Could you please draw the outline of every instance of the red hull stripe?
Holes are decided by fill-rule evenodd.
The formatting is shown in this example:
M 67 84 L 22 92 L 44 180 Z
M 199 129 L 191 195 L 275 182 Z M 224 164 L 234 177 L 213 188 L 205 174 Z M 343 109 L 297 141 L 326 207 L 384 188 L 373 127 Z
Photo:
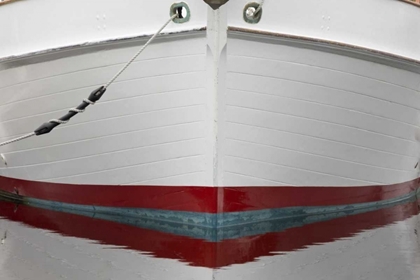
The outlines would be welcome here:
M 365 203 L 386 200 L 402 196 L 416 190 L 419 186 L 420 179 L 397 184 L 388 185 L 350 187 L 245 187 L 209 187 L 187 186 L 122 186 L 100 185 L 76 185 L 40 182 L 9 178 L 0 176 L 0 190 L 14 193 L 18 192 L 22 196 L 53 201 L 76 204 L 113 207 L 147 208 L 153 209 L 213 213 L 247 211 L 302 206 L 326 206 Z

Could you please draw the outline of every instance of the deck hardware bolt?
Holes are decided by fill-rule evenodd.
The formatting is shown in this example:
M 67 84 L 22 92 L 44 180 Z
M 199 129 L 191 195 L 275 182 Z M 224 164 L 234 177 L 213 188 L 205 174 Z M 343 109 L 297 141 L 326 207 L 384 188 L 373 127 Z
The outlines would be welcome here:
M 256 10 L 257 9 L 253 7 L 249 7 L 246 11 L 246 15 L 248 19 L 253 18 Z
M 191 13 L 188 5 L 184 2 L 180 2 L 178 3 L 174 3 L 170 8 L 170 15 L 171 17 L 176 14 L 178 14 L 179 15 L 175 18 L 173 20 L 174 23 L 184 23 L 189 21 L 190 19 Z
M 251 24 L 256 24 L 260 21 L 262 14 L 263 10 L 260 8 L 258 12 L 256 12 L 260 4 L 255 2 L 250 2 L 252 3 L 249 3 L 244 7 L 243 14 L 244 21 Z

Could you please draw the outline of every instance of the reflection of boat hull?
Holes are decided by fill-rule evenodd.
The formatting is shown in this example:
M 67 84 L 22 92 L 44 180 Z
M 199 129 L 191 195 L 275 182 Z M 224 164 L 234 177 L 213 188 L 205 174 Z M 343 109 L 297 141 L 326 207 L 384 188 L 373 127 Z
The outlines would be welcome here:
M 0 201 L 0 216 L 35 227 L 52 231 L 63 235 L 89 239 L 102 244 L 115 246 L 150 253 L 156 257 L 176 259 L 186 262 L 192 265 L 213 268 L 248 262 L 259 257 L 298 250 L 311 245 L 330 242 L 342 238 L 348 238 L 362 231 L 385 226 L 408 218 L 418 213 L 419 202 L 414 195 L 398 203 L 391 204 L 384 208 L 373 207 L 357 211 L 338 212 L 322 215 L 313 215 L 268 221 L 241 226 L 218 229 L 203 228 L 153 220 L 107 215 L 96 215 L 92 213 L 55 209 L 41 208 L 4 201 Z
M 109 214 L 134 215 L 168 221 L 176 218 L 182 223 L 204 226 L 228 226 L 301 214 L 342 211 L 347 206 L 357 209 L 400 199 L 418 189 L 419 161 L 418 125 L 420 102 L 418 91 L 419 64 L 418 42 L 406 37 L 402 25 L 390 25 L 397 4 L 402 19 L 420 33 L 416 7 L 400 2 L 383 4 L 381 17 L 371 18 L 377 11 L 377 5 L 357 0 L 344 3 L 307 3 L 302 7 L 299 1 L 270 1 L 264 9 L 262 22 L 252 26 L 242 19 L 244 1 L 232 1 L 217 11 L 208 11 L 202 0 L 190 3 L 194 15 L 189 22 L 182 25 L 173 24 L 109 88 L 103 99 L 94 107 L 48 135 L 10 144 L 4 147 L 5 163 L 0 169 L 0 189 L 10 194 L 16 194 L 28 201 Z M 124 9 L 116 1 L 105 1 L 100 7 L 110 12 L 112 24 L 107 24 L 107 15 L 98 15 L 96 1 L 85 1 L 77 7 L 86 11 L 74 22 L 62 23 L 74 37 L 67 37 L 50 25 L 55 16 L 72 13 L 68 6 L 52 7 L 45 1 L 15 1 L 0 8 L 0 25 L 7 26 L 5 19 L 13 18 L 21 24 L 31 11 L 57 9 L 48 17 L 33 21 L 33 26 L 21 26 L 22 33 L 5 30 L 0 35 L 7 42 L 21 42 L 17 47 L 8 43 L 0 51 L 0 136 L 2 141 L 31 131 L 47 120 L 55 118 L 82 100 L 92 88 L 107 82 L 145 41 L 151 31 L 165 20 L 172 2 L 165 0 L 156 2 L 127 0 Z M 144 18 L 127 14 L 144 9 L 145 5 L 152 5 L 146 24 L 135 22 Z M 355 22 L 352 17 L 342 17 L 342 9 L 359 15 L 362 20 Z M 297 10 L 301 13 L 299 22 L 287 16 Z M 313 13 L 324 9 L 330 11 L 328 16 Z M 382 37 L 372 37 L 384 30 L 390 30 Z M 71 1 L 63 1 L 64 5 L 75 6 Z M 93 25 L 90 14 L 97 15 Z M 39 34 L 35 41 L 31 34 Z

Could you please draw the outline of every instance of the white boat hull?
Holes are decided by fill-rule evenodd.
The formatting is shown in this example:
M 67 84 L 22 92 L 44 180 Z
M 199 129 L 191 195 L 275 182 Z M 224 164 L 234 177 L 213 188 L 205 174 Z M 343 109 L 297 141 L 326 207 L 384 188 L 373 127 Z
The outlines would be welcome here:
M 231 1 L 215 12 L 200 1 L 190 2 L 191 20 L 184 24 L 171 23 L 165 31 L 109 88 L 100 101 L 47 135 L 33 137 L 1 147 L 4 161 L 0 161 L 0 195 L 22 206 L 18 213 L 42 213 L 47 225 L 12 213 L 12 204 L 2 206 L 0 215 L 33 226 L 71 235 L 72 227 L 50 224 L 54 217 L 61 221 L 71 216 L 81 224 L 102 224 L 102 220 L 111 221 L 116 233 L 123 223 L 170 234 L 177 236 L 166 239 L 179 245 L 178 235 L 195 240 L 214 258 L 194 260 L 197 266 L 217 268 L 253 260 L 245 258 L 237 261 L 232 252 L 248 252 L 245 247 L 268 232 L 281 239 L 285 229 L 318 231 L 326 220 L 358 225 L 322 242 L 331 242 L 367 229 L 366 221 L 379 220 L 378 227 L 409 218 L 417 212 L 419 187 L 420 97 L 419 93 L 420 41 L 419 7 L 399 1 L 266 1 L 259 24 L 247 24 L 242 17 L 246 1 Z M 94 89 L 107 83 L 169 16 L 170 1 L 125 1 L 123 5 L 114 1 L 64 1 L 59 6 L 52 0 L 20 1 L 0 6 L 0 26 L 10 22 L 11 28 L 0 32 L 0 40 L 8 42 L 0 51 L 0 142 L 31 132 L 44 122 L 58 118 L 77 105 Z M 81 226 L 76 236 L 119 246 L 133 246 L 102 235 L 94 237 Z M 321 241 L 315 238 L 288 248 L 272 246 L 269 250 L 292 251 Z M 211 253 L 219 251 L 232 254 L 231 262 Z M 29 11 L 36 8 L 43 13 L 25 18 Z M 134 250 L 147 251 L 149 242 L 138 245 Z M 257 252 L 252 258 L 270 254 Z M 91 221 L 84 220 L 87 212 Z M 266 248 L 256 243 L 255 248 Z

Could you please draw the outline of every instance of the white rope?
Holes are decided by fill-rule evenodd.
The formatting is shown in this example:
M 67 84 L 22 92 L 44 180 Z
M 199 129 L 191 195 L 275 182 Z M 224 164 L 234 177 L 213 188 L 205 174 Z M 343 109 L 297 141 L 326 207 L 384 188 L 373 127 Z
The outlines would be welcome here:
M 78 113 L 82 113 L 86 110 L 82 109 L 73 108 L 68 111 Z
M 105 89 L 109 87 L 125 70 L 129 67 L 129 65 L 133 63 L 134 61 L 147 47 L 162 31 L 172 20 L 178 16 L 177 12 L 155 33 L 145 44 L 132 58 L 108 83 L 104 86 L 106 88 Z
M 258 13 L 262 8 L 264 4 L 264 1 L 266 0 L 262 0 L 258 7 L 254 13 L 254 15 L 258 14 Z
M 35 132 L 33 132 L 28 134 L 27 134 L 16 138 L 11 140 L 10 140 L 0 143 L 0 146 L 2 146 L 12 143 L 25 139 L 30 137 L 35 136 Z
M 65 121 L 57 119 L 52 119 L 48 121 L 51 123 L 65 124 L 69 122 L 67 121 Z
M 178 16 L 177 12 L 149 39 L 146 43 L 133 57 L 105 86 L 104 85 L 105 89 L 117 79 L 128 67 L 147 47 L 162 31 L 172 20 Z M 28 134 L 18 137 L 17 138 L 0 143 L 0 147 L 5 145 L 19 141 L 36 135 L 35 132 L 33 132 Z M 53 119 L 48 122 L 62 124 L 64 124 L 68 122 L 69 121 L 64 121 L 57 119 Z M 78 108 L 73 108 L 69 111 L 80 113 L 83 113 L 84 110 L 76 109 Z M 83 101 L 91 105 L 95 104 L 96 103 L 88 99 L 84 99 Z
M 90 105 L 94 105 L 96 103 L 88 99 L 83 99 L 84 102 L 90 104 Z

